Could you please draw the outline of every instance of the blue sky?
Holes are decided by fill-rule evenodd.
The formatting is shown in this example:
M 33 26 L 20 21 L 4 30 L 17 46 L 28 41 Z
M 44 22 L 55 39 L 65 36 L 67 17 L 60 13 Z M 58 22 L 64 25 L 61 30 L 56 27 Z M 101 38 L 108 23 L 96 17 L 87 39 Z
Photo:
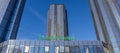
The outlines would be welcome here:
M 96 36 L 93 24 L 92 18 L 90 12 L 89 6 L 88 4 L 88 0 L 27 0 L 25 6 L 24 11 L 22 17 L 21 24 L 20 22 L 20 27 L 18 33 L 17 39 L 34 40 L 38 40 L 38 36 L 40 35 L 44 35 L 42 36 L 46 35 L 46 30 L 47 16 L 47 12 L 50 5 L 51 4 L 64 4 L 66 8 L 67 12 L 68 24 L 69 36 L 74 37 L 75 37 L 76 40 L 96 40 Z

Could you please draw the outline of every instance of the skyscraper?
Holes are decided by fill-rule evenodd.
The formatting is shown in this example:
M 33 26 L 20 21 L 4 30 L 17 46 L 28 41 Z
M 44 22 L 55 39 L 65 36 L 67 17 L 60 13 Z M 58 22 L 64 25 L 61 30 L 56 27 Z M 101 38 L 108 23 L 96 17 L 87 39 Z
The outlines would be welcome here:
M 95 27 L 97 36 L 97 39 L 102 41 L 106 44 L 106 48 L 105 48 L 107 52 L 107 50 L 111 53 L 120 53 L 120 7 L 118 2 L 117 1 L 119 0 L 89 0 L 90 8 L 91 8 L 91 12 L 92 14 Z
M 0 0 L 0 42 L 2 42 L 6 40 L 12 39 L 16 39 L 16 37 L 19 25 L 21 18 L 21 17 L 25 3 L 25 0 Z
M 49 10 L 48 9 L 48 13 L 47 17 L 48 15 L 47 22 L 47 36 L 53 36 L 58 37 L 59 36 L 63 36 L 63 37 L 68 35 L 68 34 L 67 30 L 68 32 L 67 27 L 68 29 L 67 24 L 67 18 L 66 13 L 67 13 L 64 5 L 62 4 L 51 4 Z

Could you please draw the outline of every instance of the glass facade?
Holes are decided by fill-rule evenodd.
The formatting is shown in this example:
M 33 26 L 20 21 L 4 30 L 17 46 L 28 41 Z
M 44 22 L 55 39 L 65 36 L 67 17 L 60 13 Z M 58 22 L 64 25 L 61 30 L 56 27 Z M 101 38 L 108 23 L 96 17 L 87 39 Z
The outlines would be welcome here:
M 1 53 L 104 53 L 103 46 L 101 45 L 103 45 L 101 41 L 45 41 L 47 40 L 43 41 L 45 40 L 41 41 L 37 40 L 36 41 L 32 40 L 33 41 L 29 40 L 8 40 L 10 41 L 6 41 L 0 44 Z
M 90 7 L 93 18 L 93 21 L 95 26 L 97 37 L 97 39 L 106 43 L 108 49 L 106 49 L 110 52 L 108 53 L 120 53 L 120 7 L 118 2 L 120 1 L 118 0 L 89 0 Z
M 21 17 L 25 3 L 25 0 L 1 0 L 0 3 L 0 42 L 2 42 L 6 40 L 12 39 L 16 39 L 16 37 L 19 25 L 21 18 Z

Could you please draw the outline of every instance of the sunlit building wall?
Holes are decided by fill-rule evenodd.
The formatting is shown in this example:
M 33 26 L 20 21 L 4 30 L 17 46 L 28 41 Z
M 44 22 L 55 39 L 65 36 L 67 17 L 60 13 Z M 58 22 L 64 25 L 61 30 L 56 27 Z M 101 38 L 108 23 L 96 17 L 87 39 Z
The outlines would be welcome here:
M 89 0 L 90 7 L 93 19 L 96 32 L 97 36 L 97 39 L 104 42 L 106 45 L 105 46 L 106 48 L 105 49 L 109 51 L 111 53 L 120 53 L 120 7 L 119 9 L 120 6 L 118 2 L 120 0 Z
M 6 40 L 12 39 L 16 39 L 16 37 L 19 25 L 21 18 L 21 17 L 25 3 L 25 0 L 0 0 L 0 42 L 2 42 Z

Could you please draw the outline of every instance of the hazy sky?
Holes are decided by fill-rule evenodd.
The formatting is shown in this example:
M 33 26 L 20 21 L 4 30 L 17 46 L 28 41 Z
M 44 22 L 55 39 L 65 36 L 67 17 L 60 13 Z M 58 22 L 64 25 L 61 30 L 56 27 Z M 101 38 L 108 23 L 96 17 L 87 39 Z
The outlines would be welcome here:
M 89 7 L 88 2 L 87 0 L 27 0 L 26 3 L 23 14 L 22 19 L 20 25 L 20 27 L 18 33 L 17 39 L 25 39 L 34 40 L 38 40 L 38 36 L 41 35 L 46 35 L 47 16 L 47 12 L 50 5 L 51 4 L 64 4 L 66 8 L 67 12 L 68 24 L 69 36 L 71 37 L 75 37 L 76 40 L 96 40 L 96 36 L 93 24 L 92 18 L 91 16 Z

